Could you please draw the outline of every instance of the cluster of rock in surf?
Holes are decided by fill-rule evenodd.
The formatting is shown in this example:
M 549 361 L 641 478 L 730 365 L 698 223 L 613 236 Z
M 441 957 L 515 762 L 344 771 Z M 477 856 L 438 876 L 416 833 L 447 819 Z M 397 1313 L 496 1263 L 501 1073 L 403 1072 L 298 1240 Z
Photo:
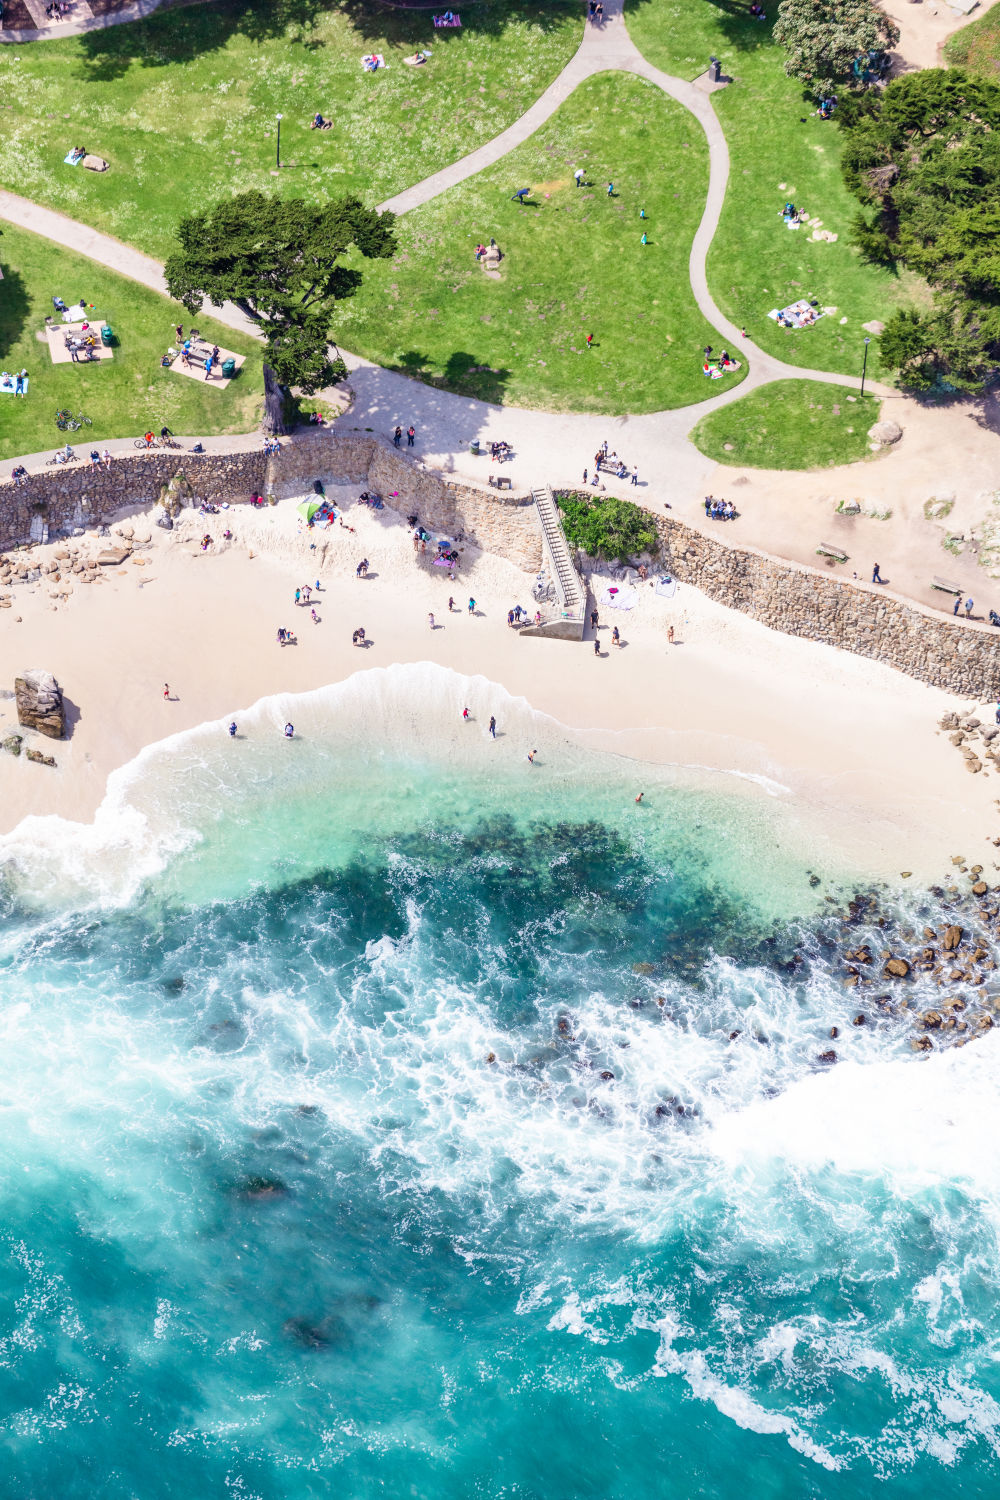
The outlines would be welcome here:
M 957 747 L 964 758 L 967 771 L 973 773 L 988 772 L 984 762 L 988 762 L 992 768 L 1000 769 L 1000 725 L 985 725 L 975 716 L 948 712 L 939 721 L 939 727 L 948 733 L 951 743 Z
M 1000 1015 L 1000 975 L 997 970 L 995 943 L 1000 939 L 1000 887 L 990 887 L 979 864 L 969 867 L 962 856 L 954 856 L 953 862 L 971 883 L 966 893 L 956 886 L 933 888 L 932 892 L 949 919 L 921 929 L 906 928 L 892 934 L 887 947 L 869 939 L 842 952 L 843 982 L 879 1016 L 907 1020 L 915 1033 L 910 1044 L 915 1052 L 962 1045 L 992 1029 Z M 878 913 L 876 898 L 858 898 L 850 903 L 845 924 L 874 923 L 883 933 L 892 928 L 892 919 Z M 855 1026 L 871 1024 L 875 1016 L 863 1010 L 852 1019 Z M 824 1054 L 820 1061 L 837 1061 L 835 1053 Z M 830 1037 L 840 1034 L 835 1026 Z M 944 991 L 940 999 L 933 991 Z

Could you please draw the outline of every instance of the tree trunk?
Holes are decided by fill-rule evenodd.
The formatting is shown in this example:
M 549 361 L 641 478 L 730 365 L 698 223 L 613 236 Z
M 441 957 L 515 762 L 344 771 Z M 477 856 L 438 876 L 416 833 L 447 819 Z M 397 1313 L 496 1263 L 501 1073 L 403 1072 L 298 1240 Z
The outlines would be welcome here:
M 265 393 L 264 408 L 261 426 L 263 433 L 274 436 L 287 434 L 290 430 L 285 420 L 284 408 L 287 393 L 284 387 L 280 385 L 272 368 L 265 359 L 263 363 L 264 389 Z

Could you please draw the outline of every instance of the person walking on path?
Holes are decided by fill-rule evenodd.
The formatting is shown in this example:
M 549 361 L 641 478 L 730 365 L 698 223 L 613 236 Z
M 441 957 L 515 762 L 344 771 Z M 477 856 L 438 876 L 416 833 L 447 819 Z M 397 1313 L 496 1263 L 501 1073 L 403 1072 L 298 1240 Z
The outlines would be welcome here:
M 393 439 L 394 445 L 398 448 L 400 447 L 402 436 L 402 428 L 397 425 L 394 432 Z
M 495 716 L 491 716 L 489 723 L 489 732 L 492 738 L 496 739 L 496 721 Z
M 598 629 L 599 619 L 598 611 L 592 610 L 590 617 L 591 628 L 596 631 Z
M 877 562 L 873 567 L 872 584 L 880 584 L 884 582 L 880 574 L 880 566 Z
M 595 657 L 599 657 L 601 653 L 600 652 L 600 645 L 599 638 L 595 636 L 594 641 L 594 653 Z
M 407 430 L 407 443 L 408 447 L 413 447 L 415 444 L 415 427 L 411 424 Z

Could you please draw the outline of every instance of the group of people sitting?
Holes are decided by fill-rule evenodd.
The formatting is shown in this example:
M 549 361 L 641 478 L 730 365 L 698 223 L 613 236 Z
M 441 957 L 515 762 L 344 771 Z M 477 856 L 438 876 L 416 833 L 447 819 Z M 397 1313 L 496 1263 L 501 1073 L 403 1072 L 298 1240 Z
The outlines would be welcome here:
M 69 350 L 72 362 L 85 362 L 97 360 L 97 335 L 90 327 L 89 323 L 84 322 L 81 331 L 77 334 L 67 332 L 63 334 L 65 347 Z
M 67 0 L 50 0 L 50 3 L 46 5 L 45 14 L 48 19 L 58 21 L 71 12 L 72 6 Z
M 711 496 L 707 496 L 704 501 L 706 518 L 712 519 L 729 520 L 738 518 L 738 513 L 731 502 L 717 499 Z
M 91 450 L 89 455 L 92 466 L 100 465 L 103 462 L 107 467 L 112 461 L 110 451 L 106 447 L 101 453 L 97 449 Z
M 602 472 L 607 472 L 619 479 L 629 479 L 631 471 L 625 461 L 614 451 L 609 452 L 606 440 L 594 457 L 595 477 Z
M 498 261 L 504 258 L 495 239 L 492 236 L 488 247 L 481 243 L 477 245 L 475 252 L 475 257 L 478 262 L 487 257 Z
M 380 510 L 384 508 L 384 504 L 381 495 L 371 492 L 363 492 L 359 497 L 358 503 L 369 507 L 376 510 Z
M 740 368 L 740 362 L 731 359 L 727 350 L 723 349 L 717 359 L 713 358 L 712 345 L 704 348 L 703 374 L 710 378 L 717 379 Z
M 503 462 L 512 459 L 513 455 L 513 451 L 510 444 L 504 440 L 490 443 L 491 458 L 491 462 Z
M 836 96 L 828 96 L 823 98 L 819 101 L 818 114 L 821 119 L 830 119 L 837 106 L 837 100 Z
M 17 465 L 12 469 L 11 478 L 15 485 L 20 486 L 28 482 L 29 476 L 27 469 L 22 465 Z

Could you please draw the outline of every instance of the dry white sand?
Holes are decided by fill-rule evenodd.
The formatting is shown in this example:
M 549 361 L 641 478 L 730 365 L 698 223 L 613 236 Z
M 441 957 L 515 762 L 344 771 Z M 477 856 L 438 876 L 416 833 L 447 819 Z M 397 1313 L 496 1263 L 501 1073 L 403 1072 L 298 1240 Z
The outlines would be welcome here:
M 109 772 L 168 734 L 238 712 L 265 695 L 314 689 L 369 667 L 431 660 L 464 674 L 483 674 L 578 733 L 584 743 L 643 761 L 701 767 L 706 778 L 737 772 L 730 782 L 749 796 L 794 798 L 824 847 L 843 851 L 856 869 L 939 879 L 952 851 L 992 864 L 986 838 L 997 832 L 997 777 L 971 776 L 935 721 L 955 699 L 871 662 L 812 643 L 781 636 L 683 586 L 668 601 L 641 587 L 639 607 L 627 613 L 601 609 L 603 655 L 595 659 L 592 644 L 519 637 L 505 622 L 511 604 L 531 605 L 529 577 L 499 558 L 466 550 L 458 580 L 419 564 L 402 517 L 357 506 L 353 486 L 330 497 L 346 505 L 347 528 L 307 533 L 290 499 L 265 512 L 237 506 L 216 517 L 186 512 L 171 534 L 158 529 L 147 514 L 129 518 L 137 537 L 150 536 L 133 558 L 84 585 L 77 575 L 17 587 L 13 607 L 0 613 L 8 687 L 19 669 L 40 666 L 55 673 L 71 706 L 72 737 L 60 743 L 29 734 L 27 742 L 56 755 L 54 770 L 0 753 L 0 831 L 9 831 L 25 814 L 52 812 L 81 821 L 93 817 Z M 293 600 L 295 588 L 320 578 L 316 624 Z M 14 703 L 0 700 L 0 737 L 16 727 Z M 275 640 L 278 625 L 297 630 L 298 646 L 281 648 Z M 351 647 L 352 630 L 363 624 L 372 645 L 364 651 Z M 107 543 L 89 535 L 73 545 L 94 556 Z M 354 576 L 362 555 L 372 564 L 367 581 Z M 205 530 L 217 539 L 205 554 L 197 543 Z M 614 623 L 623 635 L 621 650 L 609 644 Z M 470 618 L 465 606 L 471 592 L 481 612 Z M 52 547 L 33 549 L 35 561 L 52 557 Z M 236 534 L 231 545 L 220 540 L 226 525 Z M 520 756 L 526 747 L 511 744 L 503 752 Z M 460 607 L 448 614 L 449 592 Z M 68 598 L 51 597 L 71 585 Z

